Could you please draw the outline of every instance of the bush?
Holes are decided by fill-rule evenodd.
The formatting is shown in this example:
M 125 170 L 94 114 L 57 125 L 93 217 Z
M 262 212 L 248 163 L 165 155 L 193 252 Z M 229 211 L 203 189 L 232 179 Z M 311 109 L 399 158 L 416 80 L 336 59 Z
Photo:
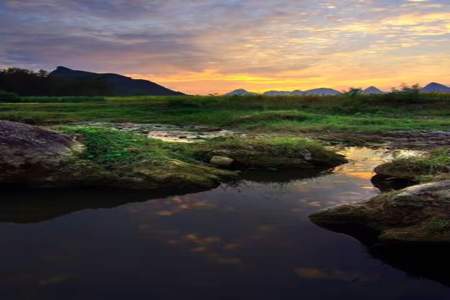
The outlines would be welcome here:
M 16 94 L 9 92 L 5 92 L 7 91 L 0 90 L 0 102 L 15 102 L 20 100 L 18 96 Z
M 102 102 L 106 101 L 106 98 L 101 96 L 28 96 L 24 97 L 21 97 L 20 102 L 29 103 L 81 103 L 98 102 Z

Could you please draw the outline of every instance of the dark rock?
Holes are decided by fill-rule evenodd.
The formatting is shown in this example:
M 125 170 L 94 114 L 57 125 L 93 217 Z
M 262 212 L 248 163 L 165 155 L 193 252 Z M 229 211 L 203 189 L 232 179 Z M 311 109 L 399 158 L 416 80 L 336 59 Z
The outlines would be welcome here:
M 311 216 L 311 220 L 319 225 L 333 229 L 346 227 L 348 229 L 338 231 L 350 232 L 349 228 L 366 227 L 377 232 L 378 239 L 385 243 L 437 243 L 450 244 L 450 181 L 441 181 L 409 187 L 400 191 L 380 195 L 365 203 L 345 205 L 321 211 Z
M 57 181 L 58 169 L 75 157 L 75 155 L 83 151 L 83 146 L 68 136 L 34 126 L 8 121 L 0 121 L 0 167 L 2 171 L 0 174 L 0 183 L 16 183 L 36 185 L 42 185 L 48 182 Z

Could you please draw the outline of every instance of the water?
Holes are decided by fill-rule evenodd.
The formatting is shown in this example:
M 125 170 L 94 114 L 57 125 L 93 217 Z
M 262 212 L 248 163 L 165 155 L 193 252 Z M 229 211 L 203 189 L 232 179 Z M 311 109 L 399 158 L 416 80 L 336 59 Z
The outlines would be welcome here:
M 391 158 L 392 153 L 364 148 L 350 148 L 345 151 L 352 162 L 336 169 L 334 173 L 301 180 L 301 174 L 294 174 L 298 177 L 255 174 L 236 184 L 224 185 L 208 192 L 146 200 L 155 196 L 138 193 L 120 193 L 104 191 L 37 192 L 31 193 L 3 192 L 0 208 L 0 299 L 322 299 L 450 299 L 450 288 L 445 276 L 446 270 L 414 268 L 414 259 L 405 263 L 373 252 L 352 237 L 328 231 L 312 224 L 306 216 L 320 208 L 338 204 L 366 200 L 380 192 L 370 182 L 373 167 Z

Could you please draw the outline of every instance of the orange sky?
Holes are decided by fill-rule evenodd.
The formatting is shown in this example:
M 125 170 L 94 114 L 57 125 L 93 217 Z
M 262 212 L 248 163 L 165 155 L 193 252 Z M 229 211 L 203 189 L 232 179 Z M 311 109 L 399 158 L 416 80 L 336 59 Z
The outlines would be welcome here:
M 450 84 L 450 0 L 275 0 L 271 1 L 249 0 L 198 0 L 194 1 L 162 0 L 147 1 L 139 0 L 113 0 L 109 1 L 69 0 L 63 2 L 55 0 L 6 0 L 0 3 L 0 28 L 9 28 L 0 32 L 0 66 L 16 66 L 37 69 L 52 69 L 58 65 L 85 70 L 126 74 L 133 77 L 148 79 L 186 93 L 195 94 L 223 93 L 239 88 L 260 92 L 271 90 L 302 90 L 321 87 L 341 89 L 374 85 L 386 90 L 404 83 L 425 85 L 432 81 Z

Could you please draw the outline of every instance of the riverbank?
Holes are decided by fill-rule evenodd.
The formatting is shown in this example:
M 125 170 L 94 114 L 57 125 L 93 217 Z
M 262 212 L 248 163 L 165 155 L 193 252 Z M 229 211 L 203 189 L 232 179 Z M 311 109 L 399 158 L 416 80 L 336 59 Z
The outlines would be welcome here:
M 370 183 L 373 167 L 400 155 L 400 151 L 356 147 L 341 150 L 350 162 L 340 166 L 334 171 L 314 176 L 287 178 L 287 172 L 256 172 L 259 176 L 228 183 L 207 191 L 173 196 L 145 191 L 117 191 L 113 189 L 80 189 L 24 190 L 8 193 L 4 190 L 0 190 L 0 225 L 2 254 L 0 261 L 7 275 L 1 283 L 3 294 L 16 295 L 18 289 L 33 299 L 37 293 L 44 298 L 62 298 L 74 289 L 91 296 L 93 285 L 109 296 L 131 293 L 138 298 L 153 287 L 145 296 L 161 298 L 167 297 L 167 285 L 176 285 L 182 289 L 174 289 L 174 298 L 184 297 L 188 285 L 197 298 L 205 298 L 205 288 L 208 298 L 229 293 L 233 299 L 243 295 L 241 282 L 246 283 L 245 295 L 251 298 L 256 295 L 261 299 L 274 299 L 284 290 L 287 298 L 310 298 L 323 299 L 338 293 L 349 298 L 394 299 L 400 294 L 418 296 L 424 299 L 446 299 L 450 284 L 446 251 L 441 247 L 422 253 L 412 249 L 380 252 L 378 248 L 368 248 L 354 239 L 343 234 L 337 234 L 314 225 L 308 219 L 308 215 L 319 209 L 339 204 L 362 202 L 380 193 Z M 132 281 L 132 289 L 123 286 L 123 277 Z M 293 175 L 303 174 L 298 169 Z M 112 281 L 117 284 L 104 284 Z
M 0 183 L 6 185 L 19 185 L 23 187 L 109 187 L 131 189 L 162 190 L 162 189 L 183 190 L 208 189 L 216 186 L 223 182 L 237 178 L 239 170 L 256 169 L 276 170 L 289 168 L 294 169 L 322 170 L 329 169 L 346 162 L 343 157 L 311 140 L 292 137 L 245 136 L 223 137 L 209 139 L 202 142 L 188 144 L 182 143 L 170 143 L 154 139 L 142 134 L 118 130 L 113 128 L 81 126 L 61 126 L 55 131 L 25 124 L 6 121 L 0 121 L 0 161 L 3 171 L 0 177 Z
M 421 155 L 404 158 L 398 158 L 378 166 L 373 171 L 377 174 L 372 180 L 381 190 L 386 192 L 366 202 L 344 205 L 323 210 L 311 215 L 311 220 L 317 224 L 334 230 L 347 233 L 351 235 L 355 235 L 360 239 L 367 239 L 367 235 L 373 235 L 377 241 L 390 245 L 450 245 L 450 148 L 438 148 Z M 408 187 L 398 190 L 394 187 L 400 184 Z M 366 233 L 361 235 L 361 231 Z

